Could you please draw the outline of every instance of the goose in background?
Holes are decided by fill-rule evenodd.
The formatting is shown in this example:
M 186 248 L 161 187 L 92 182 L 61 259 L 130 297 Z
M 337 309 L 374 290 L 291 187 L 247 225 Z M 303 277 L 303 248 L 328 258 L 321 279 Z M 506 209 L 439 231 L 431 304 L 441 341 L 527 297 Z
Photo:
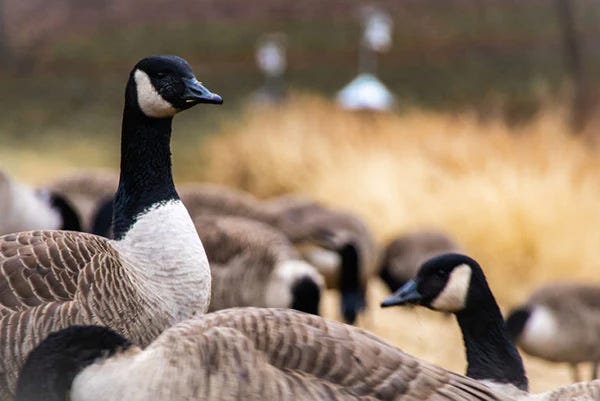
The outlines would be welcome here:
M 274 219 L 273 225 L 284 232 L 287 236 L 298 248 L 306 260 L 317 268 L 326 279 L 327 287 L 340 290 L 341 299 L 341 313 L 345 322 L 354 323 L 359 315 L 366 307 L 366 292 L 368 279 L 373 276 L 376 266 L 376 249 L 373 237 L 367 226 L 360 218 L 348 212 L 331 209 L 309 199 L 295 195 L 285 195 L 267 201 L 267 209 Z
M 558 283 L 539 288 L 529 298 L 525 304 L 511 311 L 506 320 L 506 324 L 511 337 L 520 348 L 528 354 L 550 361 L 570 363 L 572 369 L 573 381 L 579 381 L 578 363 L 592 362 L 591 379 L 596 379 L 600 360 L 600 286 L 586 285 L 571 283 Z
M 177 401 L 200 400 L 223 401 L 325 400 L 468 401 L 498 401 L 511 399 L 494 393 L 484 385 L 472 379 L 452 373 L 406 354 L 369 333 L 348 325 L 287 309 L 234 308 L 212 313 L 182 322 L 166 330 L 143 350 L 110 329 L 100 327 L 76 326 L 52 334 L 30 354 L 20 374 L 17 389 L 16 401 L 64 401 L 66 394 L 71 401 Z
M 93 229 L 93 220 L 98 212 L 99 205 L 113 198 L 118 186 L 119 178 L 118 173 L 108 170 L 91 170 L 81 170 L 67 174 L 48 183 L 44 188 L 53 192 L 59 194 L 70 202 L 81 217 L 82 231 L 96 233 Z M 111 213 L 108 217 L 108 225 L 110 225 L 112 218 L 112 209 Z
M 307 262 L 314 266 L 325 278 L 327 287 L 339 289 L 341 293 L 341 315 L 347 323 L 355 323 L 358 314 L 366 308 L 366 290 L 368 278 L 374 274 L 377 254 L 373 237 L 365 223 L 356 216 L 350 213 L 331 209 L 309 199 L 295 195 L 287 195 L 265 200 L 261 200 L 246 192 L 212 184 L 195 184 L 181 186 L 181 198 L 192 216 L 209 215 L 229 215 L 246 217 L 266 223 L 283 232 L 296 247 Z
M 0 169 L 0 235 L 22 231 L 43 229 L 81 231 L 79 216 L 70 202 L 58 193 L 46 190 L 36 190 L 32 187 L 16 181 Z
M 7 235 L 0 238 L 0 399 L 10 399 L 14 391 L 18 371 L 29 351 L 51 332 L 77 324 L 92 324 L 108 326 L 140 345 L 148 345 L 167 327 L 207 310 L 210 300 L 210 270 L 204 250 L 190 216 L 177 195 L 172 178 L 170 145 L 172 120 L 176 113 L 200 103 L 222 103 L 221 98 L 209 91 L 196 80 L 188 63 L 177 56 L 156 56 L 143 59 L 131 71 L 126 87 L 121 139 L 121 167 L 119 184 L 116 196 L 113 226 L 115 241 L 89 234 L 64 231 L 31 231 Z
M 459 252 L 459 247 L 455 241 L 447 235 L 439 231 L 429 230 L 419 230 L 406 233 L 390 241 L 382 252 L 380 259 L 379 270 L 379 276 L 385 283 L 390 291 L 393 292 L 399 288 L 415 276 L 422 263 L 431 257 L 445 253 L 455 252 Z
M 197 230 L 202 233 L 202 240 L 211 268 L 212 283 L 211 300 L 209 311 L 241 306 L 292 308 L 301 311 L 319 315 L 319 306 L 324 280 L 317 270 L 302 259 L 293 246 L 283 234 L 270 226 L 259 222 L 241 217 L 229 216 L 199 216 L 193 218 Z
M 500 309 L 496 302 L 482 269 L 476 261 L 465 255 L 450 253 L 431 258 L 422 265 L 415 278 L 409 281 L 381 304 L 383 308 L 396 305 L 421 305 L 433 310 L 455 314 L 461 330 L 465 347 L 467 363 L 467 376 L 479 380 L 495 390 L 521 401 L 535 401 L 566 400 L 591 401 L 600 399 L 600 381 L 596 381 L 561 387 L 541 394 L 528 394 L 528 381 L 522 360 L 506 329 Z

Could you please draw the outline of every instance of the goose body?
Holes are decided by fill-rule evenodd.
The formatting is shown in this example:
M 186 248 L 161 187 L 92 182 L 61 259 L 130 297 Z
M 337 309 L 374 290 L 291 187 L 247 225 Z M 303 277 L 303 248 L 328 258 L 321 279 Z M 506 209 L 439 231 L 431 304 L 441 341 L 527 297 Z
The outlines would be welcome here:
M 528 382 L 522 360 L 506 329 L 500 310 L 490 289 L 482 269 L 476 261 L 464 255 L 451 253 L 437 256 L 426 261 L 420 268 L 416 276 L 383 302 L 382 306 L 418 304 L 437 311 L 455 314 L 463 336 L 467 360 L 467 375 L 484 383 L 494 390 L 521 401 L 534 401 L 567 400 L 590 401 L 598 400 L 600 395 L 600 380 L 563 387 L 540 394 L 529 394 L 528 389 Z
M 308 313 L 318 314 L 321 294 L 324 284 L 324 280 L 314 267 L 304 261 L 284 235 L 270 226 L 256 221 L 240 217 L 228 216 L 199 216 L 192 218 L 199 232 L 202 232 L 202 239 L 211 267 L 212 285 L 210 311 L 239 306 L 247 306 L 293 308 Z
M 423 262 L 432 257 L 440 254 L 458 251 L 459 247 L 455 241 L 442 232 L 429 230 L 420 230 L 406 233 L 390 241 L 386 246 L 380 259 L 379 270 L 379 276 L 385 283 L 390 291 L 395 291 L 415 276 Z
M 577 363 L 591 362 L 593 366 L 592 373 L 592 379 L 596 379 L 598 366 L 600 362 L 600 286 L 587 285 L 570 283 L 559 283 L 542 287 L 534 292 L 524 304 L 511 312 L 506 321 L 511 336 L 519 347 L 528 354 L 554 362 L 564 362 L 572 365 L 574 380 L 578 381 Z
M 0 170 L 0 235 L 29 230 L 44 229 L 58 229 L 79 231 L 81 228 L 79 216 L 69 201 L 57 193 L 44 190 L 37 190 L 27 185 L 17 182 Z
M 141 60 L 131 72 L 126 90 L 122 132 L 120 181 L 116 196 L 114 218 L 114 241 L 90 234 L 59 231 L 28 231 L 0 237 L 0 389 L 0 399 L 9 399 L 14 389 L 17 373 L 28 351 L 51 332 L 76 324 L 92 324 L 109 326 L 139 344 L 147 345 L 166 328 L 193 315 L 207 310 L 210 298 L 210 272 L 204 250 L 189 214 L 178 197 L 172 181 L 170 151 L 171 121 L 175 113 L 199 103 L 222 103 L 220 97 L 209 92 L 196 81 L 187 62 L 177 56 L 155 56 Z
M 446 400 L 509 400 L 476 381 L 450 372 L 417 359 L 387 344 L 373 335 L 351 326 L 291 310 L 247 308 L 234 308 L 213 313 L 183 322 L 167 330 L 145 349 L 129 346 L 128 341 L 114 334 L 99 334 L 96 328 L 77 327 L 55 334 L 31 354 L 20 376 L 16 401 L 62 401 L 67 393 L 72 401 L 108 401 L 259 400 L 263 401 L 282 400 Z M 56 377 L 71 378 L 61 382 Z M 41 389 L 46 393 L 40 398 Z
M 183 186 L 180 197 L 194 216 L 211 214 L 241 216 L 257 220 L 270 225 L 284 233 L 300 252 L 304 259 L 316 268 L 324 276 L 328 288 L 338 288 L 341 293 L 342 315 L 346 322 L 353 323 L 366 305 L 366 282 L 374 274 L 376 257 L 374 240 L 366 225 L 357 217 L 349 213 L 331 209 L 305 198 L 293 195 L 288 195 L 262 201 L 245 192 L 213 185 L 196 185 Z

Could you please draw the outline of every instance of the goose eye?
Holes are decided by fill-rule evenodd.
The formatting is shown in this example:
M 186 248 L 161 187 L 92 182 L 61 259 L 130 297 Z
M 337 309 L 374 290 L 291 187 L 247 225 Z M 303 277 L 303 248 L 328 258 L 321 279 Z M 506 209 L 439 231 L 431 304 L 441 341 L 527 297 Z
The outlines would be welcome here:
M 156 72 L 156 77 L 159 78 L 163 78 L 167 75 L 163 72 L 158 72 L 157 74 Z

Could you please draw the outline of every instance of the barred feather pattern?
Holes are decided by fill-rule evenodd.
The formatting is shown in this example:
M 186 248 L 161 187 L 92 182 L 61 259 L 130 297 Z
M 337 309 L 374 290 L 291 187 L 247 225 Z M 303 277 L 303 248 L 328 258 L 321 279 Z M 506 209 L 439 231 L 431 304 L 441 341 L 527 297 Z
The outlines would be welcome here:
M 183 322 L 167 330 L 145 350 L 133 355 L 114 358 L 86 369 L 75 380 L 70 398 L 75 401 L 120 401 L 131 400 L 164 401 L 203 400 L 220 401 L 243 400 L 376 400 L 429 401 L 507 400 L 511 399 L 496 394 L 479 382 L 421 361 L 387 344 L 375 336 L 354 327 L 295 311 L 280 309 L 234 308 L 213 313 Z
M 197 230 L 200 234 L 211 268 L 212 283 L 210 311 L 239 306 L 247 306 L 270 307 L 268 300 L 269 285 L 279 280 L 277 268 L 285 261 L 298 261 L 305 269 L 304 275 L 313 279 L 317 285 L 322 285 L 323 280 L 315 269 L 301 261 L 299 254 L 283 234 L 265 224 L 245 218 L 230 216 L 198 216 L 193 218 Z M 281 285 L 287 284 L 281 281 Z
M 94 235 L 63 231 L 32 231 L 0 236 L 0 399 L 5 400 L 11 399 L 18 371 L 29 351 L 51 332 L 76 324 L 95 324 L 109 326 L 139 344 L 147 345 L 174 322 L 172 317 L 163 312 L 160 296 L 153 294 L 154 288 L 148 289 L 145 283 L 115 249 L 112 241 Z

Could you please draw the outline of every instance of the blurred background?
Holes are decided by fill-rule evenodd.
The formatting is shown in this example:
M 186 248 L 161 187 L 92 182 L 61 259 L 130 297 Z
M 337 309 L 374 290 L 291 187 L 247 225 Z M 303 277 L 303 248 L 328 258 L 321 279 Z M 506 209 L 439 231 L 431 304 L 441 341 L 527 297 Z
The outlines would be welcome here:
M 225 98 L 222 107 L 201 107 L 176 119 L 173 145 L 175 180 L 215 182 L 245 189 L 263 198 L 289 192 L 305 194 L 330 205 L 353 211 L 365 219 L 381 245 L 394 236 L 413 229 L 434 228 L 449 233 L 482 265 L 504 312 L 524 299 L 535 286 L 560 279 L 594 282 L 600 269 L 600 179 L 598 98 L 600 93 L 600 3 L 596 0 L 393 0 L 368 3 L 355 1 L 197 0 L 164 1 L 156 0 L 0 0 L 0 109 L 0 168 L 28 183 L 38 185 L 72 171 L 87 168 L 117 169 L 124 86 L 131 67 L 142 57 L 153 54 L 177 54 L 188 60 L 202 83 Z M 465 359 L 456 322 L 422 310 L 379 310 L 378 305 L 387 292 L 376 278 L 370 289 L 370 311 L 359 323 L 411 353 L 462 373 Z M 533 391 L 571 381 L 565 368 L 526 357 Z M 365 94 L 379 103 L 349 102 Z M 337 307 L 326 305 L 328 316 L 336 317 Z

